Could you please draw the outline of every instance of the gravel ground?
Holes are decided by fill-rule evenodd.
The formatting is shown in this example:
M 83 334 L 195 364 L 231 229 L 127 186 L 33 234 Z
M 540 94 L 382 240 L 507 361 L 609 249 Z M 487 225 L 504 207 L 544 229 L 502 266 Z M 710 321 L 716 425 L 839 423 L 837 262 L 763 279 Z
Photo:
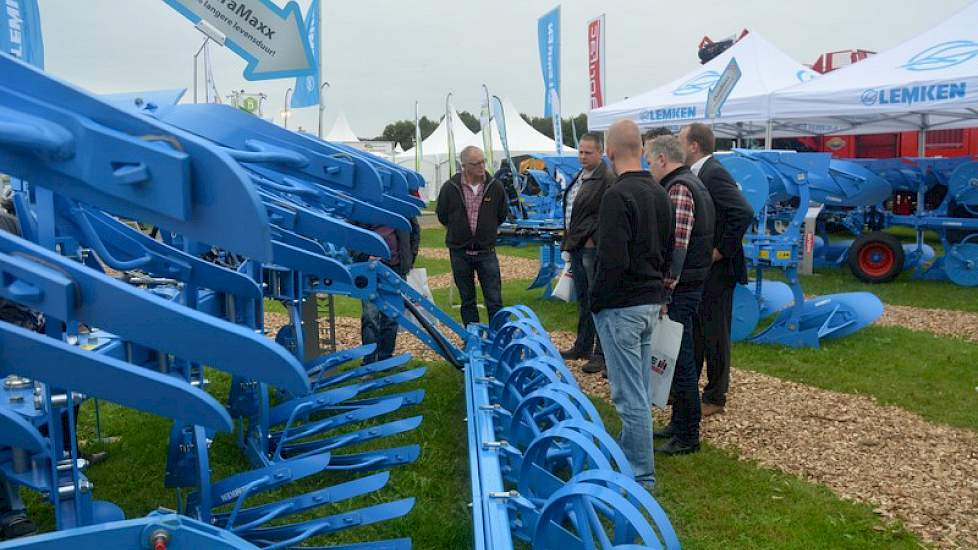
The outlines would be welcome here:
M 885 326 L 898 326 L 918 331 L 924 331 L 943 337 L 954 337 L 978 343 L 978 314 L 967 312 L 939 309 L 921 308 L 886 304 L 884 314 L 876 323 Z
M 503 281 L 516 280 L 534 279 L 539 271 L 539 261 L 518 257 L 500 255 L 500 270 Z M 429 289 L 449 288 L 453 284 L 452 273 L 444 273 L 428 277 Z M 423 257 L 434 259 L 449 260 L 449 254 L 446 248 L 422 248 L 419 253 Z

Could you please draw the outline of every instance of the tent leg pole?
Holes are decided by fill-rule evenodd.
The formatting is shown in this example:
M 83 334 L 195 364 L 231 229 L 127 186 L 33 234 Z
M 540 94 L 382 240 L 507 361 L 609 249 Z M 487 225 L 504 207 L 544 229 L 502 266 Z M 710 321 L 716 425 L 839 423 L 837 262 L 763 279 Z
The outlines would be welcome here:
M 773 121 L 768 120 L 765 133 L 765 149 L 769 150 L 772 148 L 773 138 Z

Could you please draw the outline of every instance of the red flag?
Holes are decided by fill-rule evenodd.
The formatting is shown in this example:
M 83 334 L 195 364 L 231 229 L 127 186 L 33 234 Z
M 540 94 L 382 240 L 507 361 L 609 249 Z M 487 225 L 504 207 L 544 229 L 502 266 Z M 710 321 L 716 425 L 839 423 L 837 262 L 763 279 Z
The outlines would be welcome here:
M 587 25 L 588 45 L 588 68 L 590 84 L 590 104 L 592 109 L 602 107 L 605 102 L 606 93 L 605 84 L 605 49 L 604 45 L 605 25 L 605 14 L 589 21 Z

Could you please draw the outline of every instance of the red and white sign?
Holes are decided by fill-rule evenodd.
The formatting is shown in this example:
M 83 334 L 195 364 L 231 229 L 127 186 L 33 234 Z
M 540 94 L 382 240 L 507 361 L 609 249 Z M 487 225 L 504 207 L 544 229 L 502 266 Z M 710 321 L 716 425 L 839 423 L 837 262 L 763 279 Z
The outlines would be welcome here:
M 605 69 L 605 14 L 589 21 L 587 25 L 588 45 L 588 67 L 590 86 L 590 103 L 591 109 L 602 107 L 605 103 L 606 92 Z

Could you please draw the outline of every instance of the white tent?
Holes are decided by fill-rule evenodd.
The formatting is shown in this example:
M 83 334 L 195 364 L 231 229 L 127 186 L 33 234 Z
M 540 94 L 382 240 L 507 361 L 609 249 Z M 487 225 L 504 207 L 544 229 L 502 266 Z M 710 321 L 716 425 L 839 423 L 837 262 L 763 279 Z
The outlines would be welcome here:
M 723 53 L 694 71 L 650 91 L 604 107 L 592 110 L 588 116 L 588 128 L 593 131 L 606 130 L 614 121 L 624 118 L 632 119 L 643 128 L 678 125 L 694 122 L 712 122 L 717 133 L 735 136 L 763 132 L 769 119 L 769 99 L 772 92 L 818 78 L 818 74 L 795 61 L 757 33 L 752 32 Z M 742 74 L 720 111 L 718 118 L 706 119 L 706 107 L 709 91 L 716 83 L 732 58 L 735 58 Z
M 446 118 L 442 117 L 441 122 L 429 136 L 422 141 L 422 162 L 421 173 L 427 183 L 423 190 L 427 200 L 435 200 L 441 185 L 448 177 L 448 134 Z M 451 114 L 456 155 L 474 138 L 474 134 L 466 127 L 457 112 L 453 110 Z M 415 169 L 415 148 L 397 154 L 397 163 L 410 169 Z
M 350 126 L 344 112 L 341 111 L 337 116 L 332 126 L 323 139 L 327 141 L 347 143 L 354 143 L 360 141 Z
M 517 156 L 537 153 L 550 154 L 556 154 L 556 147 L 553 139 L 538 131 L 521 117 L 519 112 L 508 98 L 503 98 L 502 103 L 509 149 L 512 156 Z M 490 124 L 494 157 L 497 164 L 502 160 L 504 153 L 497 123 L 494 117 Z M 468 145 L 474 145 L 482 149 L 484 149 L 483 130 L 476 134 Z M 565 145 L 562 152 L 566 155 L 576 155 L 576 149 Z
M 773 94 L 771 106 L 776 128 L 781 133 L 793 132 L 797 134 L 852 134 L 969 127 L 978 125 L 978 3 L 974 3 L 938 26 L 894 48 L 809 82 Z

